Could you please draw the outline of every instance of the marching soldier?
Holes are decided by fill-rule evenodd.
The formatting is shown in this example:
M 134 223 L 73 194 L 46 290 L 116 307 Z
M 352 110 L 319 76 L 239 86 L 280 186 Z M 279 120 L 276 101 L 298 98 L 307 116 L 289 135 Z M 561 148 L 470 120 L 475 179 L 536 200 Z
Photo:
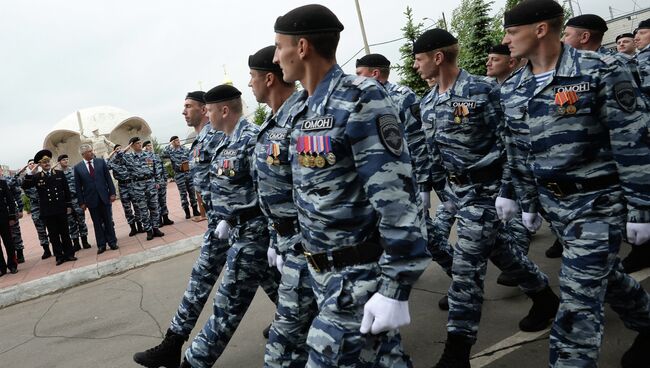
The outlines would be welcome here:
M 190 204 L 194 216 L 200 216 L 190 174 L 190 166 L 189 162 L 190 156 L 190 151 L 181 144 L 178 136 L 171 136 L 170 143 L 163 151 L 162 158 L 168 158 L 170 161 L 175 174 L 174 178 L 179 192 L 182 207 L 185 213 L 185 218 L 190 220 Z
M 67 180 L 71 194 L 73 211 L 68 216 L 69 230 L 71 239 L 72 239 L 75 251 L 79 251 L 83 245 L 83 249 L 88 249 L 92 247 L 88 242 L 87 238 L 88 234 L 88 229 L 85 220 L 85 211 L 79 206 L 76 191 L 75 179 L 72 167 L 69 166 L 69 159 L 67 154 L 62 154 L 56 159 Z
M 143 150 L 149 153 L 153 157 L 156 175 L 156 180 L 158 192 L 158 198 L 160 218 L 160 227 L 174 224 L 174 222 L 168 218 L 168 210 L 166 197 L 167 191 L 167 172 L 165 168 L 161 157 L 154 152 L 151 141 L 145 141 L 143 144 Z
M 51 169 L 51 159 L 52 153 L 48 150 L 41 150 L 35 156 L 33 161 L 39 164 L 33 169 L 28 169 L 22 185 L 23 189 L 35 188 L 38 195 L 38 201 L 40 205 L 40 217 L 46 226 L 56 259 L 56 266 L 60 265 L 67 261 L 76 261 L 70 238 L 67 216 L 72 213 L 72 200 L 67 180 L 62 172 Z

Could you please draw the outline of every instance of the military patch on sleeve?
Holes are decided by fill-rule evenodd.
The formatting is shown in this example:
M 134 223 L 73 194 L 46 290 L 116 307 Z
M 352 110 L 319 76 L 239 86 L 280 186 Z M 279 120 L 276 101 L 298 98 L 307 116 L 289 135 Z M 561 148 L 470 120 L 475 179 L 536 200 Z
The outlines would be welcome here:
M 616 100 L 619 106 L 625 111 L 629 113 L 634 112 L 637 107 L 636 95 L 632 83 L 628 81 L 618 82 L 614 87 L 614 92 Z
M 411 114 L 415 117 L 418 122 L 421 122 L 421 111 L 420 104 L 418 103 L 416 103 L 410 106 L 410 110 Z
M 382 143 L 388 150 L 392 154 L 398 157 L 401 155 L 403 148 L 401 130 L 397 118 L 393 115 L 388 114 L 378 117 L 377 124 L 379 135 Z

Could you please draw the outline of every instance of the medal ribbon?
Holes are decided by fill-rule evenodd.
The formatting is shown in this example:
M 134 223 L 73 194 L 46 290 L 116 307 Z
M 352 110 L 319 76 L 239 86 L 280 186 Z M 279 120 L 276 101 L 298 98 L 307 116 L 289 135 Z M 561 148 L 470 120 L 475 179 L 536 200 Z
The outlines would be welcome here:
M 325 148 L 325 153 L 327 153 L 331 152 L 331 138 L 330 136 L 326 136 L 325 139 L 325 145 L 324 150 Z
M 273 157 L 278 158 L 278 157 L 280 153 L 280 149 L 279 144 L 274 144 L 276 143 L 272 144 L 272 151 Z

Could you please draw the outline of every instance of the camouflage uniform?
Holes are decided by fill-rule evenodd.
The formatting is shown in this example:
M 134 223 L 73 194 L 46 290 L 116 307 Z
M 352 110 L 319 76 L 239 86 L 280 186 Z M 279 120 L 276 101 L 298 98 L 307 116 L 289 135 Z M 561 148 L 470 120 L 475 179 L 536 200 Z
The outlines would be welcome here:
M 430 262 L 423 235 L 425 229 L 411 169 L 411 160 L 402 137 L 402 124 L 398 123 L 397 112 L 385 91 L 376 83 L 365 78 L 345 75 L 339 65 L 334 65 L 317 86 L 311 97 L 303 90 L 299 104 L 291 110 L 293 131 L 290 145 L 294 194 L 305 251 L 309 252 L 310 272 L 319 309 L 307 337 L 309 352 L 308 366 L 330 367 L 411 366 L 410 358 L 403 351 L 398 330 L 378 335 L 361 335 L 360 328 L 364 304 L 377 292 L 388 298 L 404 301 L 408 299 L 412 285 Z M 354 263 L 343 267 L 316 269 L 314 259 L 355 252 Z M 318 157 L 327 159 L 322 167 L 313 165 Z M 338 264 L 350 258 L 338 258 Z
M 214 221 L 208 225 L 216 228 L 219 219 L 215 216 L 210 216 L 211 206 L 211 161 L 214 155 L 217 145 L 223 140 L 225 136 L 222 132 L 214 130 L 208 122 L 199 133 L 191 146 L 190 175 L 192 179 L 193 189 L 198 191 L 204 204 L 205 209 L 207 213 L 208 221 Z
M 130 180 L 132 180 L 131 186 L 133 198 L 133 201 L 139 212 L 139 219 L 142 224 L 144 230 L 148 232 L 160 227 L 160 220 L 158 196 L 158 191 L 156 187 L 158 175 L 156 171 L 154 158 L 152 154 L 143 150 L 139 153 L 135 151 L 125 154 L 121 150 L 115 154 L 115 160 L 126 166 L 128 171 Z
M 22 198 L 22 192 L 20 188 L 20 182 L 15 178 L 5 177 L 9 189 L 16 204 L 16 208 L 17 214 L 23 212 L 24 208 L 24 204 Z M 14 225 L 10 227 L 12 238 L 14 245 L 15 251 L 24 250 L 24 245 L 21 233 L 20 225 L 19 223 L 20 219 L 17 217 Z
M 450 90 L 443 94 L 438 93 L 437 86 L 421 101 L 422 120 L 427 136 L 433 160 L 431 176 L 432 186 L 443 203 L 451 199 L 457 207 L 458 241 L 453 250 L 452 281 L 448 294 L 450 308 L 447 329 L 450 334 L 464 336 L 470 342 L 475 342 L 479 324 L 483 299 L 483 285 L 488 258 L 503 271 L 511 275 L 526 293 L 540 292 L 548 286 L 548 278 L 523 253 L 521 249 L 498 236 L 500 223 L 494 206 L 496 196 L 513 199 L 508 170 L 504 170 L 505 162 L 505 150 L 501 135 L 504 127 L 499 102 L 499 94 L 493 83 L 482 77 L 475 77 L 462 69 L 455 83 Z M 444 189 L 448 182 L 451 195 Z
M 650 44 L 643 49 L 638 52 L 635 57 L 636 62 L 638 66 L 638 71 L 640 79 L 640 87 L 646 99 L 646 103 L 650 98 Z
M 316 313 L 316 305 L 306 259 L 303 254 L 296 209 L 293 202 L 291 169 L 289 158 L 289 148 L 292 128 L 288 120 L 288 111 L 294 104 L 300 94 L 296 92 L 286 100 L 274 116 L 269 117 L 262 126 L 258 135 L 255 150 L 256 177 L 260 206 L 268 221 L 271 238 L 270 246 L 276 249 L 277 254 L 283 255 L 285 260 L 280 284 L 278 290 L 278 305 L 275 318 L 271 328 L 265 354 L 265 367 L 304 367 L 307 361 L 306 339 L 310 324 Z
M 169 214 L 166 197 L 167 191 L 167 172 L 164 166 L 162 159 L 157 153 L 151 152 L 152 157 L 153 157 L 156 175 L 156 179 L 155 180 L 158 185 L 158 192 L 159 214 L 160 216 L 164 216 Z
M 181 165 L 183 161 L 189 161 L 190 157 L 190 151 L 186 148 L 182 146 L 175 148 L 170 143 L 163 151 L 162 158 L 168 158 L 171 162 L 175 174 L 174 178 L 179 192 L 182 208 L 188 211 L 190 204 L 193 208 L 197 206 L 196 196 L 194 192 L 190 172 L 181 172 Z
M 132 183 L 133 181 L 130 176 L 126 165 L 123 160 L 118 160 L 115 154 L 109 158 L 108 163 L 109 168 L 113 171 L 113 176 L 118 183 L 120 201 L 124 211 L 127 222 L 130 225 L 139 220 L 139 209 L 133 197 Z
M 260 128 L 242 118 L 237 123 L 232 134 L 220 141 L 212 160 L 210 176 L 217 175 L 211 182 L 211 207 L 217 217 L 228 221 L 231 225 L 230 240 L 231 246 L 227 253 L 226 266 L 222 280 L 214 300 L 213 313 L 185 353 L 186 360 L 195 368 L 212 367 L 227 345 L 252 301 L 258 286 L 261 286 L 273 302 L 277 302 L 277 272 L 269 267 L 266 257 L 266 252 L 269 242 L 266 220 L 260 211 L 253 178 L 251 159 L 254 153 L 255 137 Z
M 650 115 L 631 80 L 629 72 L 617 61 L 592 52 L 581 52 L 564 45 L 554 76 L 538 88 L 530 68 L 526 68 L 506 82 L 502 90 L 507 129 L 508 160 L 514 183 L 524 211 L 532 213 L 541 212 L 553 225 L 565 243 L 560 274 L 561 304 L 551 331 L 550 365 L 554 367 L 596 367 L 603 328 L 603 301 L 608 302 L 620 316 L 627 327 L 645 333 L 650 333 L 650 303 L 647 294 L 635 280 L 624 273 L 617 255 L 626 222 L 650 223 L 650 151 L 647 144 L 647 126 Z M 577 91 L 578 100 L 572 107 L 556 105 L 556 93 L 564 90 Z
M 63 171 L 64 174 L 68 183 L 71 195 L 72 209 L 72 213 L 68 215 L 68 222 L 70 235 L 71 239 L 76 239 L 80 237 L 86 237 L 88 234 L 88 229 L 85 220 L 85 211 L 79 206 L 76 191 L 76 187 L 73 168 L 69 167 Z
M 47 231 L 45 226 L 43 222 L 40 217 L 40 208 L 38 194 L 35 188 L 23 189 L 29 199 L 30 203 L 30 211 L 32 220 L 37 231 L 38 238 L 41 246 L 45 249 L 49 249 L 49 240 Z M 18 177 L 14 177 L 16 184 L 22 186 L 22 178 Z

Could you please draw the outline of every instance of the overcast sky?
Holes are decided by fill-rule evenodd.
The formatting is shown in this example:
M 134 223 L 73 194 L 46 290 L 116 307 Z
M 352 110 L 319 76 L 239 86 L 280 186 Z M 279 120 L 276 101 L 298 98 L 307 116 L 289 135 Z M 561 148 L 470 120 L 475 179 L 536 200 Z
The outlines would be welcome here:
M 42 146 L 44 137 L 59 120 L 79 109 L 102 105 L 116 106 L 145 119 L 161 142 L 166 142 L 170 135 L 184 136 L 188 129 L 180 113 L 186 92 L 199 89 L 200 84 L 206 90 L 224 82 L 224 67 L 250 107 L 257 106 L 248 86 L 247 56 L 274 41 L 273 25 L 276 17 L 309 2 L 292 0 L 272 1 L 229 0 L 140 1 L 126 0 L 27 0 L 15 1 L 3 0 L 0 15 L 0 120 L 1 134 L 0 163 L 18 169 Z M 413 8 L 415 17 L 427 26 L 433 23 L 423 17 L 438 19 L 444 11 L 449 22 L 452 11 L 461 0 L 434 1 L 430 0 L 360 0 L 369 44 L 384 42 L 400 38 L 405 19 L 403 13 L 407 5 Z M 339 63 L 344 63 L 362 48 L 362 38 L 353 0 L 324 0 L 320 2 L 333 10 L 345 26 L 337 55 Z M 573 0 L 576 12 L 578 2 L 583 13 L 596 13 L 608 19 L 611 0 Z M 371 52 L 383 53 L 393 62 L 399 62 L 398 49 L 404 41 L 371 47 Z M 615 4 L 615 16 L 634 9 L 634 0 L 618 0 Z M 650 0 L 635 0 L 640 8 L 650 7 Z M 503 5 L 505 0 L 496 0 L 492 8 L 496 13 Z M 346 72 L 353 73 L 354 60 L 343 67 Z

